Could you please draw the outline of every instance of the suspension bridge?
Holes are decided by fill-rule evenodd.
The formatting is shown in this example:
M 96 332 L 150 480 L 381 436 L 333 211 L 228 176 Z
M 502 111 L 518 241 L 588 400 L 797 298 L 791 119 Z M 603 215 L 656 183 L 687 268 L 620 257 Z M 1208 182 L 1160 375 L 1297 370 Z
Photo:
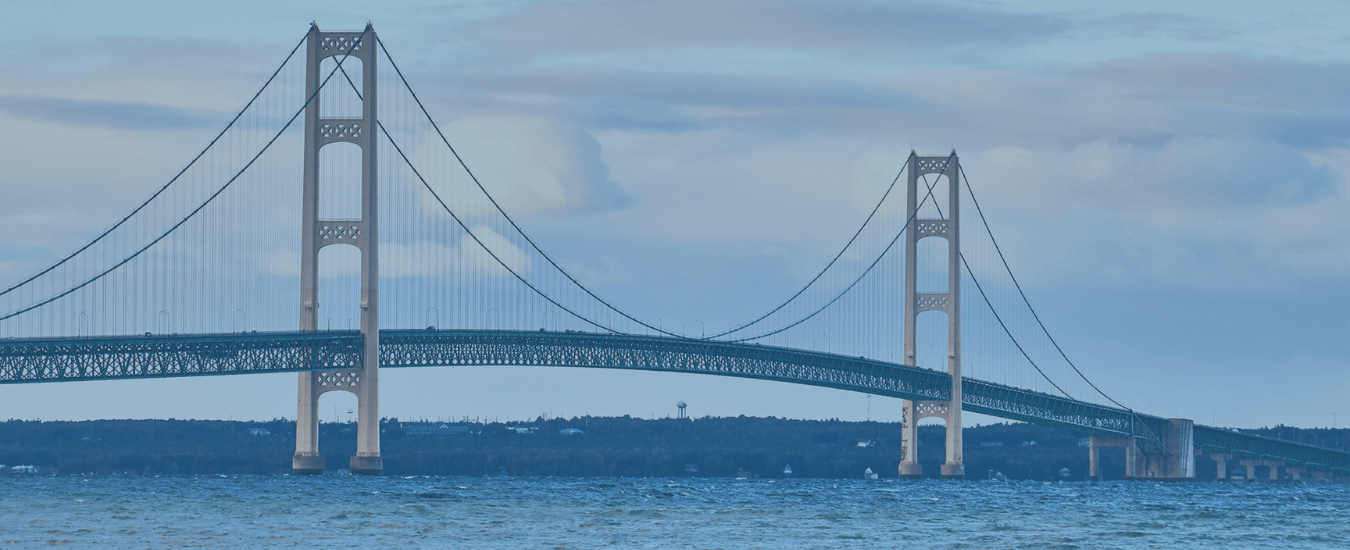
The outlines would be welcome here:
M 1350 453 L 1140 413 L 1111 398 L 1069 359 L 1036 313 L 1006 262 L 955 151 L 940 157 L 912 153 L 841 250 L 791 296 L 740 324 L 696 336 L 668 330 L 607 300 L 543 250 L 460 157 L 371 26 L 359 31 L 321 31 L 315 24 L 246 104 L 194 158 L 125 216 L 76 250 L 0 290 L 0 384 L 298 372 L 295 473 L 323 473 L 327 462 L 318 452 L 318 400 L 327 391 L 348 391 L 358 396 L 358 447 L 349 464 L 353 473 L 380 474 L 379 375 L 381 368 L 453 366 L 533 366 L 626 369 L 739 377 L 824 387 L 903 399 L 901 478 L 924 476 L 917 458 L 917 422 L 934 416 L 947 424 L 943 478 L 963 478 L 962 411 L 1066 428 L 1090 435 L 1091 475 L 1097 477 L 1100 448 L 1124 447 L 1127 478 L 1193 479 L 1197 458 L 1215 460 L 1220 479 L 1237 459 L 1250 479 L 1261 466 L 1274 478 L 1338 479 L 1350 475 Z M 980 364 L 979 378 L 962 372 Z

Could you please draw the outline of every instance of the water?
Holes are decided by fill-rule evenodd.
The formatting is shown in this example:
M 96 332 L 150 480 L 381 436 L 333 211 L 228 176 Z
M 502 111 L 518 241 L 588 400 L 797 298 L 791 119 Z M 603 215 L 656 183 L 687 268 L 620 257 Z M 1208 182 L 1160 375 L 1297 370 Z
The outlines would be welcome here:
M 9 476 L 0 477 L 0 548 L 47 548 L 54 544 L 72 548 L 366 548 L 388 545 L 403 548 L 1028 548 L 1184 548 L 1245 549 L 1350 548 L 1350 485 L 1109 482 L 1095 483 L 893 481 L 571 478 L 199 476 L 163 477 L 116 475 Z

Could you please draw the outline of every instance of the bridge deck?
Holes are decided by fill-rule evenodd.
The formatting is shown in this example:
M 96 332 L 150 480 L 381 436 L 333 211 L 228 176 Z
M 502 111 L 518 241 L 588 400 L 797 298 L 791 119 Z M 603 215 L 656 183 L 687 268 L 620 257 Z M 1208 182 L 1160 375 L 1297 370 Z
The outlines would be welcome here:
M 387 330 L 381 332 L 380 367 L 467 366 L 532 366 L 608 368 L 719 375 L 804 384 L 913 400 L 947 400 L 950 394 L 950 376 L 942 372 L 864 358 L 762 345 L 658 337 L 570 332 L 423 330 Z M 360 366 L 362 342 L 356 331 L 333 331 L 79 338 L 13 339 L 0 341 L 0 384 L 172 377 L 353 369 Z M 963 409 L 1002 418 L 1056 426 L 1099 435 L 1133 435 L 1155 441 L 1166 419 L 965 377 L 963 384 Z M 1196 446 L 1249 455 L 1266 456 L 1350 471 L 1350 454 L 1337 451 L 1197 425 L 1194 436 Z

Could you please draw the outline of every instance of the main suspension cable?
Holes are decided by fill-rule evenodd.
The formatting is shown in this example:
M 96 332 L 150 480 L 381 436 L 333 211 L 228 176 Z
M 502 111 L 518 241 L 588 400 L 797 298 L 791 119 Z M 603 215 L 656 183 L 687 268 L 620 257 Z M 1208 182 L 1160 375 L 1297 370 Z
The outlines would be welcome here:
M 817 315 L 841 299 L 869 274 L 881 261 L 894 246 L 905 231 L 909 230 L 917 216 L 920 208 L 932 195 L 933 186 L 937 184 L 935 180 L 933 185 L 928 185 L 928 191 L 920 203 L 916 205 L 914 212 L 910 215 L 901 229 L 872 263 L 856 279 L 837 295 L 825 304 L 803 318 L 788 325 L 772 331 L 752 337 L 727 340 L 731 342 L 742 342 L 755 340 L 778 334 L 801 324 Z M 945 161 L 940 171 L 944 173 L 950 161 L 955 157 L 955 151 Z
M 786 301 L 753 321 L 720 333 L 699 338 L 691 338 L 652 325 L 627 313 L 602 298 L 576 279 L 558 264 L 545 252 L 534 241 L 491 195 L 450 143 L 395 62 L 383 42 L 377 38 L 377 42 L 402 82 L 421 111 L 446 146 L 470 178 L 494 207 L 535 251 L 575 286 L 607 308 L 641 326 L 668 336 L 684 339 L 709 340 L 737 332 L 754 325 L 785 307 L 817 282 L 845 253 L 871 221 L 898 181 L 900 174 L 896 176 L 884 195 L 859 229 L 840 252 L 805 286 Z
M 683 338 L 682 336 L 651 325 L 632 316 L 601 298 L 584 285 L 578 281 L 559 265 L 532 240 L 515 221 L 511 218 L 471 171 L 431 116 L 387 50 L 382 41 L 377 38 L 377 42 L 407 90 L 435 131 L 470 178 L 495 208 L 535 251 L 566 278 L 587 294 L 611 310 L 643 327 L 674 337 Z
M 1078 375 L 1098 393 L 1114 404 L 1127 410 L 1133 411 L 1104 392 L 1085 375 L 1067 355 L 1050 333 L 1026 295 L 1012 271 L 994 236 L 986 218 L 984 215 L 963 168 L 960 173 L 983 225 L 1005 269 L 1022 299 L 1032 314 L 1038 325 L 1058 352 Z
M 499 265 L 535 293 L 574 317 L 595 327 L 617 334 L 630 335 L 625 333 L 591 320 L 573 311 L 542 291 L 523 277 L 505 262 L 482 241 L 462 220 L 448 205 L 427 181 L 380 121 L 376 120 L 377 126 L 404 162 L 432 196 L 466 233 L 476 243 Z M 344 68 L 338 67 L 340 71 L 358 99 L 363 99 L 361 92 Z M 391 66 L 394 62 L 390 58 Z
M 412 163 L 402 149 L 385 128 L 381 122 L 377 120 L 376 124 L 408 167 L 442 207 L 468 235 L 472 239 L 501 266 L 522 283 L 535 293 L 564 311 L 580 320 L 598 328 L 617 334 L 630 335 L 599 323 L 581 315 L 560 303 L 556 300 L 536 287 L 505 262 L 471 231 L 458 215 L 454 213 L 440 196 Z
M 1079 401 L 1073 397 L 1045 373 L 1029 355 L 1018 340 L 1012 334 L 1010 330 L 996 310 L 971 269 L 963 253 L 958 252 L 958 256 L 975 284 L 977 289 L 997 321 L 1017 349 L 1028 361 L 1037 372 L 1048 382 L 1067 398 L 1075 401 Z
M 123 218 L 93 239 L 70 254 L 30 277 L 0 292 L 0 296 L 4 296 L 61 266 L 99 242 L 111 233 L 123 225 L 163 193 L 171 186 L 213 147 L 220 138 L 224 136 L 253 104 L 269 86 L 298 50 L 308 37 L 308 33 L 296 45 L 258 91 L 221 131 L 185 166 L 165 184 Z
M 317 96 L 319 91 L 338 70 L 350 55 L 351 51 L 359 44 L 368 31 L 363 31 L 356 41 L 351 45 L 334 68 L 300 108 L 251 160 L 223 185 L 184 218 L 137 251 L 91 278 L 59 294 L 28 307 L 0 316 L 0 321 L 9 319 L 51 303 L 75 292 L 99 280 L 108 274 L 128 263 L 164 239 L 196 215 L 222 193 L 264 154 L 281 136 Z
M 998 322 L 1018 350 L 1041 376 L 1068 399 L 1078 401 L 1064 390 L 1039 367 L 1013 335 L 994 307 L 962 253 L 958 251 L 958 255 L 983 299 Z M 929 186 L 925 200 L 932 197 L 935 208 L 939 217 L 945 216 L 932 193 L 937 180 L 935 178 L 934 185 Z M 946 166 L 938 174 L 945 173 Z
M 737 332 L 756 324 L 772 315 L 787 306 L 817 282 L 848 250 L 869 224 L 886 200 L 907 168 L 908 162 L 905 167 L 899 172 L 876 205 L 860 227 L 835 257 L 830 260 L 821 271 L 814 276 L 808 283 L 781 304 L 759 317 L 751 321 L 736 327 L 711 336 L 707 336 L 702 339 L 713 339 Z M 837 296 L 831 303 L 838 299 Z M 908 220 L 905 227 L 909 225 Z

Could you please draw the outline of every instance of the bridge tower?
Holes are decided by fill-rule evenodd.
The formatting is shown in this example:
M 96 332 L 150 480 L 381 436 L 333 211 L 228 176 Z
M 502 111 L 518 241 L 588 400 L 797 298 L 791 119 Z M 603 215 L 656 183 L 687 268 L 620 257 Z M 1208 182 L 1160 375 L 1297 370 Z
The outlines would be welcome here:
M 924 417 L 942 417 L 946 423 L 946 461 L 941 467 L 942 478 L 959 479 L 964 477 L 961 412 L 962 394 L 960 316 L 959 159 L 954 150 L 949 157 L 920 157 L 913 150 L 908 160 L 908 179 L 906 219 L 913 220 L 906 231 L 904 345 L 905 365 L 917 365 L 916 346 L 916 325 L 919 314 L 926 311 L 941 311 L 946 313 L 948 324 L 948 371 L 952 382 L 949 401 L 904 401 L 902 425 L 902 459 L 899 465 L 900 478 L 916 479 L 922 476 L 922 467 L 918 460 L 917 423 Z M 924 238 L 940 238 L 948 241 L 947 283 L 945 292 L 918 292 L 917 281 L 918 243 Z M 938 174 L 946 177 L 948 198 L 946 208 L 937 218 L 925 219 L 918 215 L 920 177 L 929 174 Z M 941 190 L 936 190 L 931 200 L 936 202 Z
M 306 98 L 312 98 L 305 110 L 304 163 L 302 206 L 301 304 L 300 331 L 318 330 L 318 251 L 325 246 L 342 244 L 354 246 L 361 252 L 360 330 L 365 344 L 360 367 L 348 370 L 299 373 L 296 453 L 293 459 L 294 473 L 322 474 L 326 460 L 318 452 L 318 399 L 327 391 L 349 391 L 358 397 L 358 453 L 350 459 L 350 471 L 355 474 L 381 474 L 382 460 L 379 450 L 378 371 L 379 342 L 378 305 L 378 201 L 376 135 L 376 33 L 369 23 L 363 32 L 323 32 L 313 23 L 307 41 Z M 361 148 L 361 219 L 320 219 L 320 187 L 328 175 L 319 173 L 320 150 L 325 146 L 342 142 L 355 144 Z M 361 61 L 361 116 L 357 118 L 321 118 L 319 87 L 327 76 L 319 71 L 324 58 L 344 59 Z M 339 72 L 332 77 L 329 85 L 348 87 L 345 75 Z M 343 69 L 355 72 L 344 60 Z

